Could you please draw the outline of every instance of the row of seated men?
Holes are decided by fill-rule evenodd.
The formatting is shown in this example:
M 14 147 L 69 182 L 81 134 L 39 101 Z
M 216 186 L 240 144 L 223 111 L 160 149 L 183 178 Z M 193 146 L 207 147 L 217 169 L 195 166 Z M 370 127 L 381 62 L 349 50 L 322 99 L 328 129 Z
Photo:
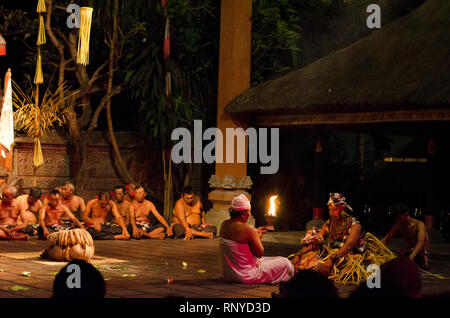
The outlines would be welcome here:
M 75 186 L 68 182 L 44 196 L 40 188 L 36 187 L 31 188 L 28 193 L 18 196 L 17 189 L 13 186 L 8 185 L 3 187 L 0 202 L 0 239 L 7 240 L 29 240 L 30 236 L 37 235 L 39 239 L 45 240 L 49 234 L 58 231 L 77 227 L 85 229 L 90 233 L 94 240 L 124 240 L 132 238 L 139 239 L 143 238 L 160 239 L 167 237 L 183 238 L 187 240 L 199 237 L 212 238 L 216 235 L 217 229 L 205 221 L 205 213 L 199 197 L 194 194 L 191 187 L 184 188 L 182 197 L 175 203 L 171 225 L 159 212 L 156 207 L 151 201 L 146 199 L 147 194 L 142 186 L 136 186 L 132 184 L 124 186 L 116 186 L 112 192 L 102 192 L 86 203 L 83 198 L 74 194 Z

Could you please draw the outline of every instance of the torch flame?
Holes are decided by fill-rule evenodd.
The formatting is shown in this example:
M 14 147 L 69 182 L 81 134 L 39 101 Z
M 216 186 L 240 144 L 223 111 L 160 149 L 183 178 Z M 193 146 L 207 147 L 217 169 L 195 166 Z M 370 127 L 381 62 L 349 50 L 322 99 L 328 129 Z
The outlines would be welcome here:
M 278 196 L 279 195 L 275 195 L 270 197 L 270 208 L 267 214 L 268 215 L 272 216 L 276 216 L 276 214 L 275 201 Z

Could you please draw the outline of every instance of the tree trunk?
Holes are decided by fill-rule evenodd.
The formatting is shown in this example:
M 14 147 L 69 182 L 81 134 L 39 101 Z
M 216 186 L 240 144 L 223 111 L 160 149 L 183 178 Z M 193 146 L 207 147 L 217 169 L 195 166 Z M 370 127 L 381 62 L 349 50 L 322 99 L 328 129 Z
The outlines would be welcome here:
M 172 192 L 173 192 L 172 168 L 170 152 L 166 157 L 166 150 L 163 146 L 162 153 L 163 166 L 164 178 L 164 216 L 169 222 L 172 218 L 172 214 L 173 196 Z
M 113 148 L 115 157 L 118 164 L 119 170 L 122 176 L 126 181 L 128 183 L 132 182 L 132 183 L 136 184 L 132 177 L 129 173 L 125 163 L 123 159 L 115 137 L 113 125 L 112 121 L 111 108 L 111 98 L 107 98 L 106 107 L 108 130 L 109 134 Z M 114 0 L 113 34 L 110 44 L 109 65 L 108 79 L 107 94 L 111 94 L 112 90 L 114 74 L 115 52 L 117 42 L 118 32 L 117 24 L 118 4 L 118 0 Z
M 81 195 L 86 195 L 86 187 L 89 181 L 89 162 L 88 158 L 89 158 L 88 144 L 89 138 L 85 132 L 81 132 L 81 137 L 77 140 L 73 141 L 75 149 L 76 158 L 72 158 L 78 161 L 79 168 L 75 175 L 74 181 L 77 191 Z

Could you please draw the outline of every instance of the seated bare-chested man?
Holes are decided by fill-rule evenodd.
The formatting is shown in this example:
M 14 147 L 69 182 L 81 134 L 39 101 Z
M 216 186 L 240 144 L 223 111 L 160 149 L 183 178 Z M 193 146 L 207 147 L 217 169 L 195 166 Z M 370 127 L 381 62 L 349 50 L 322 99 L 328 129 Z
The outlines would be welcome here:
M 125 199 L 125 193 L 124 188 L 122 185 L 119 185 L 115 186 L 113 194 L 114 194 L 114 198 L 113 201 L 116 205 L 118 209 L 119 213 L 122 217 L 126 225 L 130 224 L 129 223 L 129 208 L 131 204 L 131 202 Z M 114 220 L 115 223 L 118 223 L 118 220 Z
M 184 237 L 184 240 L 188 240 L 197 237 L 213 238 L 217 232 L 217 228 L 205 222 L 205 212 L 203 211 L 203 207 L 199 197 L 195 196 L 191 187 L 188 186 L 184 188 L 182 197 L 176 203 L 173 210 L 173 223 L 172 225 L 174 237 Z
M 15 198 L 17 194 L 17 190 L 14 186 L 3 186 L 2 194 L 2 198 L 0 201 L 0 239 L 9 240 L 28 240 L 29 238 L 28 234 L 21 232 L 27 225 L 26 221 L 19 226 L 17 221 L 19 214 L 23 221 L 26 218 L 25 214 L 21 210 L 19 204 Z
M 80 221 L 82 218 L 82 216 L 86 208 L 85 202 L 81 196 L 74 195 L 75 188 L 73 184 L 67 181 L 61 188 L 62 204 L 69 208 L 69 209 Z M 68 225 L 72 225 L 71 220 L 64 216 L 62 221 Z
M 136 185 L 132 183 L 125 185 L 125 196 L 124 194 L 125 200 L 126 200 L 130 202 L 134 201 L 134 200 Z
M 123 240 L 130 239 L 130 235 L 121 216 L 118 211 L 116 204 L 110 199 L 110 194 L 107 192 L 101 192 L 96 199 L 91 200 L 87 203 L 85 212 L 83 216 L 83 219 L 86 223 L 87 230 L 91 235 L 94 240 Z M 107 222 L 110 212 L 118 222 L 118 224 Z
M 16 199 L 19 204 L 19 208 L 25 217 L 24 221 L 19 215 L 20 223 L 27 226 L 21 231 L 29 235 L 37 235 L 39 224 L 38 222 L 39 212 L 43 205 L 40 199 L 42 195 L 41 189 L 37 187 L 33 187 L 29 189 L 29 194 L 24 194 L 17 197 Z
M 130 206 L 130 222 L 128 229 L 134 238 L 144 238 L 163 239 L 165 236 L 164 232 L 166 232 L 168 236 L 172 236 L 172 230 L 164 218 L 157 210 L 154 204 L 150 201 L 145 199 L 146 193 L 142 186 L 137 186 L 135 190 L 135 199 Z
M 48 202 L 44 204 L 40 211 L 39 216 L 39 224 L 38 235 L 39 239 L 45 240 L 50 233 L 56 232 L 67 229 L 62 223 L 62 217 L 64 214 L 68 216 L 79 228 L 84 228 L 81 223 L 66 206 L 62 204 L 61 199 L 61 193 L 57 190 L 52 190 L 48 198 Z
M 394 217 L 396 218 L 396 222 L 386 236 L 381 240 L 385 245 L 393 238 L 397 236 L 405 239 L 407 245 L 407 249 L 398 253 L 402 255 L 409 255 L 410 260 L 415 261 L 422 269 L 427 269 L 429 265 L 429 237 L 424 223 L 421 221 L 410 217 L 408 207 L 402 203 L 398 203 L 392 209 Z

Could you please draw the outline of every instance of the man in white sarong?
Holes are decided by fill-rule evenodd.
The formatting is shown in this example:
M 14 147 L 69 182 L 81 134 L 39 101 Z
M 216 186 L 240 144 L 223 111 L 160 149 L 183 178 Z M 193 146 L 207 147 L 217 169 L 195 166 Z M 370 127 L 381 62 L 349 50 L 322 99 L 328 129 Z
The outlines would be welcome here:
M 264 248 L 261 242 L 261 236 L 267 232 L 261 228 L 255 229 L 247 223 L 250 213 L 251 206 L 249 201 L 243 193 L 233 199 L 230 210 L 230 219 L 223 222 L 220 231 L 220 252 L 223 271 L 223 275 L 226 280 L 249 284 L 260 284 L 265 283 L 276 284 L 282 281 L 287 281 L 294 276 L 294 268 L 291 262 L 287 258 L 281 257 L 263 257 L 264 252 Z

